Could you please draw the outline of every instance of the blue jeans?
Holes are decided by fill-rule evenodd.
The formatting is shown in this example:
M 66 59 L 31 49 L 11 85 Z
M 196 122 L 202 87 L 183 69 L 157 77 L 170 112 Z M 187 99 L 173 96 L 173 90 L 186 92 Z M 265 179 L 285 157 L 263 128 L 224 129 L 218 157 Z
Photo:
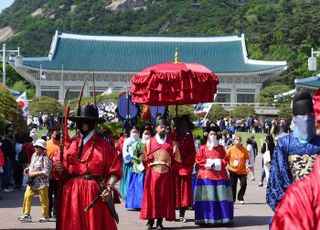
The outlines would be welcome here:
M 4 172 L 2 182 L 2 189 L 8 189 L 10 184 L 10 179 L 12 175 L 13 166 L 13 162 L 11 160 L 7 160 L 4 165 L 3 170 L 4 168 Z

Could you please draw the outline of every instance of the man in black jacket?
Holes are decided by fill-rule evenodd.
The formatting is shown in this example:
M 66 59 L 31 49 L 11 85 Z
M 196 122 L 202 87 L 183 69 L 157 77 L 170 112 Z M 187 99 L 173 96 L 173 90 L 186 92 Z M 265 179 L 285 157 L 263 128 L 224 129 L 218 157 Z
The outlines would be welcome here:
M 13 141 L 13 136 L 12 132 L 8 132 L 7 134 L 2 141 L 1 149 L 4 155 L 4 162 L 5 160 L 4 167 L 4 173 L 2 183 L 2 188 L 4 192 L 12 192 L 13 190 L 10 185 L 10 180 L 12 175 L 13 169 L 13 165 L 15 157 L 15 153 Z

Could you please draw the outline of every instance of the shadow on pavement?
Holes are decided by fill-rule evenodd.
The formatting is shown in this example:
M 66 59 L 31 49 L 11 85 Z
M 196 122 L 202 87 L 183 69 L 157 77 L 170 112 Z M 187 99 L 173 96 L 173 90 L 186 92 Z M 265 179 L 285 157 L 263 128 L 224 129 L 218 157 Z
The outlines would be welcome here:
M 267 225 L 271 216 L 238 216 L 234 218 L 234 222 L 233 227 L 237 227 L 254 226 Z
M 1 208 L 11 208 L 22 207 L 23 203 L 24 191 L 20 190 L 16 190 L 13 192 L 8 193 L 2 192 L 0 192 L 0 196 L 1 200 L 0 205 Z M 40 205 L 38 194 L 36 194 L 33 199 L 32 204 L 32 206 L 39 205 Z M 16 198 L 19 197 L 18 199 Z

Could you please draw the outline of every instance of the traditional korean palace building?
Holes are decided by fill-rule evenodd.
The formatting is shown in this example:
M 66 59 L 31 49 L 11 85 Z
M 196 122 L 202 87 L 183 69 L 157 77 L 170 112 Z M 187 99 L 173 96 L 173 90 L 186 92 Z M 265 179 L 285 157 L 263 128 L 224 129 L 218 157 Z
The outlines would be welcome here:
M 95 36 L 56 32 L 52 40 L 51 48 L 47 57 L 16 57 L 9 62 L 21 76 L 31 83 L 36 85 L 36 96 L 47 95 L 62 101 L 66 88 L 71 87 L 68 98 L 73 98 L 78 96 L 82 84 L 87 77 L 89 81 L 84 91 L 85 96 L 92 95 L 92 77 L 94 73 L 96 84 L 96 91 L 101 93 L 109 87 L 115 92 L 119 91 L 124 87 L 129 87 L 131 76 L 149 66 L 165 62 L 173 62 L 176 47 L 179 51 L 179 61 L 203 64 L 216 73 L 220 80 L 216 101 L 226 103 L 255 103 L 255 97 L 263 86 L 281 74 L 287 67 L 287 61 L 269 61 L 253 60 L 248 58 L 244 34 L 227 36 L 200 37 L 196 36 L 188 37 L 122 36 Z
M 307 89 L 311 91 L 316 91 L 320 86 L 320 74 L 316 74 L 318 75 L 312 77 L 301 79 L 295 79 L 295 85 L 297 90 L 302 89 Z

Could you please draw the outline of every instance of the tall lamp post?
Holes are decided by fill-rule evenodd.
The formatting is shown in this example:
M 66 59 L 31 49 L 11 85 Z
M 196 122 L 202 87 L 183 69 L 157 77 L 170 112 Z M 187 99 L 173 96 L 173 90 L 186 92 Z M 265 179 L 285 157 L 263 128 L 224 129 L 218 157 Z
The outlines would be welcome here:
M 1 50 L 0 51 L 2 54 L 2 60 L 3 76 L 3 84 L 6 85 L 6 69 L 7 53 L 9 57 L 12 54 L 18 54 L 16 55 L 20 56 L 20 47 L 17 48 L 17 50 L 6 50 L 6 44 L 3 44 L 3 49 Z
M 314 51 L 313 47 L 312 49 L 311 47 L 311 57 L 308 58 L 308 67 L 309 71 L 316 71 L 317 69 L 317 56 L 319 59 L 320 55 L 320 51 Z

